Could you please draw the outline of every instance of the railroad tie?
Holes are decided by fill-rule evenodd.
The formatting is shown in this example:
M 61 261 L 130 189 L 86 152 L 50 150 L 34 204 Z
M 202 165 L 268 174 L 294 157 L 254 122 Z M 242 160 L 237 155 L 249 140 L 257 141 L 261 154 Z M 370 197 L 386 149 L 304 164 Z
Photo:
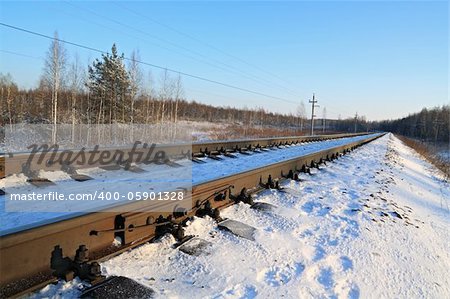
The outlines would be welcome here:
M 39 172 L 35 170 L 31 170 L 31 168 L 30 163 L 26 163 L 22 165 L 22 172 L 27 178 L 27 182 L 37 187 L 44 187 L 48 186 L 55 185 L 55 183 L 46 178 L 39 177 Z
M 124 167 L 124 171 L 125 170 L 135 173 L 142 173 L 147 171 L 135 165 L 132 165 L 128 167 Z
M 207 255 L 209 254 L 209 250 L 212 245 L 212 243 L 205 240 L 197 237 L 193 237 L 188 240 L 179 246 L 178 249 L 182 252 L 189 255 L 195 256 L 199 256 L 203 254 Z
M 83 182 L 88 180 L 92 180 L 93 178 L 89 176 L 83 174 L 79 174 L 75 168 L 72 165 L 64 164 L 61 166 L 61 170 L 70 175 L 70 177 L 74 180 L 79 182 Z
M 192 161 L 196 163 L 202 164 L 200 163 L 206 163 L 206 161 L 199 159 L 196 157 L 192 157 L 191 160 Z
M 240 237 L 253 241 L 255 240 L 255 238 L 254 234 L 256 230 L 257 229 L 253 227 L 241 222 L 235 220 L 227 219 L 218 224 L 219 228 L 230 232 Z
M 215 160 L 219 160 L 217 161 L 223 160 L 223 158 L 216 156 L 218 155 L 211 154 L 207 156 L 209 157 L 208 158 Z

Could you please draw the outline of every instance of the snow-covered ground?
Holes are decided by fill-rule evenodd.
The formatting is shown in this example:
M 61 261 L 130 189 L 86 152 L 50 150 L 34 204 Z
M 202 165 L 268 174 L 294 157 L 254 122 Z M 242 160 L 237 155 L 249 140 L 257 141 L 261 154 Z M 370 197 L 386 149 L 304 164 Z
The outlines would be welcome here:
M 444 148 L 439 151 L 438 152 L 437 154 L 439 158 L 448 163 L 450 163 L 450 151 L 449 147 L 445 148 Z
M 49 201 L 10 201 L 10 196 L 0 196 L 0 235 L 6 234 L 24 229 L 73 217 L 96 209 L 100 209 L 129 202 L 127 196 L 128 192 L 143 192 L 158 191 L 158 188 L 164 187 L 163 191 L 174 190 L 178 187 L 188 187 L 190 182 L 194 185 L 275 163 L 353 142 L 367 138 L 367 136 L 350 137 L 296 145 L 274 150 L 265 151 L 251 155 L 235 154 L 239 159 L 225 157 L 220 161 L 204 158 L 207 163 L 196 164 L 188 160 L 176 161 L 184 167 L 182 172 L 175 168 L 164 165 L 138 165 L 146 171 L 145 175 L 122 170 L 108 171 L 97 168 L 85 169 L 78 171 L 95 179 L 79 183 L 72 180 L 68 174 L 62 171 L 41 171 L 39 176 L 50 180 L 57 184 L 45 187 L 36 187 L 27 182 L 27 177 L 22 174 L 10 176 L 0 180 L 0 187 L 10 194 L 22 194 L 27 195 L 34 192 L 42 194 L 52 192 L 65 195 L 82 193 L 89 194 L 105 191 L 119 194 L 125 197 L 115 201 L 63 201 L 59 202 Z M 174 179 L 182 180 L 181 184 Z
M 304 175 L 301 182 L 285 181 L 283 192 L 268 189 L 255 197 L 255 201 L 270 203 L 278 207 L 273 211 L 265 212 L 252 209 L 243 203 L 224 209 L 221 216 L 241 221 L 256 228 L 255 241 L 251 241 L 218 229 L 217 224 L 210 218 L 195 218 L 188 225 L 187 232 L 211 243 L 204 253 L 197 256 L 188 255 L 172 247 L 175 242 L 173 238 L 168 236 L 155 243 L 144 245 L 101 264 L 104 275 L 121 275 L 129 277 L 154 289 L 157 297 L 166 298 L 368 298 L 450 298 L 449 207 L 450 190 L 448 182 L 442 180 L 438 171 L 392 135 L 387 135 L 328 165 L 312 175 Z M 46 287 L 34 296 L 39 297 L 78 296 L 81 283 L 75 281 Z
M 137 141 L 152 143 L 161 143 L 170 144 L 176 142 L 185 142 L 218 140 L 223 135 L 217 132 L 227 132 L 230 124 L 226 123 L 201 121 L 194 121 L 182 120 L 175 123 L 170 122 L 154 124 L 137 124 L 131 125 L 127 124 L 99 125 L 93 124 L 89 125 L 85 124 L 78 124 L 74 127 L 70 124 L 59 124 L 57 131 L 57 143 L 60 150 L 84 147 L 88 148 L 92 148 L 96 145 L 103 147 L 130 147 Z M 0 127 L 0 152 L 9 152 L 14 153 L 31 151 L 29 146 L 35 144 L 52 144 L 53 125 L 49 124 L 36 124 L 18 123 L 11 126 Z M 245 138 L 249 136 L 243 136 L 240 138 Z

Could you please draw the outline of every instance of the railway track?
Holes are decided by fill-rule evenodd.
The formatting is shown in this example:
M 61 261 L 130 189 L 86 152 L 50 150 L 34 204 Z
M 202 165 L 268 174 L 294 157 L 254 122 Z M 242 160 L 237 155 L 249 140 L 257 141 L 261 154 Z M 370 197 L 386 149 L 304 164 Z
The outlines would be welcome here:
M 192 192 L 187 200 L 192 204 L 192 209 L 181 209 L 170 212 L 155 212 L 143 201 L 129 203 L 128 212 L 119 212 L 113 208 L 106 208 L 100 212 L 90 213 L 65 220 L 0 236 L 0 297 L 16 296 L 30 292 L 59 278 L 70 280 L 75 276 L 89 280 L 94 284 L 101 279 L 99 262 L 166 233 L 171 233 L 182 242 L 185 238 L 183 231 L 183 222 L 195 215 L 200 216 L 208 215 L 214 218 L 220 218 L 220 210 L 237 202 L 251 203 L 251 193 L 263 188 L 277 188 L 280 179 L 296 179 L 299 172 L 308 172 L 309 168 L 316 167 L 321 163 L 332 160 L 362 145 L 382 136 L 381 134 L 373 134 L 356 141 L 288 160 L 243 172 L 192 186 Z M 253 150 L 334 138 L 350 137 L 346 134 L 308 137 L 291 137 L 234 141 L 197 143 L 189 147 L 165 145 L 157 146 L 169 152 L 171 157 L 187 155 L 195 161 L 196 157 L 213 157 L 234 152 L 244 152 Z M 11 158 L 17 167 L 4 172 L 3 176 L 20 171 L 20 165 L 28 160 L 27 154 L 18 154 Z M 47 165 L 45 170 L 59 170 L 61 166 L 55 165 Z M 37 168 L 38 164 L 31 161 L 28 167 Z M 113 240 L 120 240 L 119 246 L 113 246 Z
M 274 147 L 301 143 L 327 140 L 348 137 L 365 135 L 367 133 L 356 133 L 354 134 L 341 134 L 308 136 L 299 136 L 272 138 L 264 138 L 224 141 L 217 141 L 197 142 L 186 144 L 158 144 L 153 148 L 149 147 L 145 149 L 141 148 L 137 148 L 137 152 L 132 158 L 137 159 L 139 153 L 146 157 L 150 152 L 150 158 L 151 160 L 158 151 L 166 152 L 167 156 L 176 158 L 183 157 L 191 157 L 212 156 L 228 152 L 245 151 L 261 148 Z M 30 153 L 26 152 L 19 152 L 17 153 L 0 153 L 0 180 L 8 175 L 15 174 L 23 172 L 23 166 L 27 165 L 27 170 L 31 172 L 35 170 L 52 171 L 63 169 L 61 163 L 43 163 L 39 160 L 39 156 L 37 153 L 34 158 L 30 160 Z M 91 154 L 92 160 L 97 163 L 81 163 L 76 167 L 79 169 L 100 166 L 99 161 L 100 153 Z M 112 153 L 120 150 L 126 153 L 132 150 L 130 147 L 117 147 L 103 150 L 101 152 L 108 152 Z M 57 162 L 64 154 L 64 150 L 58 150 L 51 159 Z M 74 160 L 72 164 L 77 164 L 80 159 Z M 134 160 L 129 162 L 135 162 Z

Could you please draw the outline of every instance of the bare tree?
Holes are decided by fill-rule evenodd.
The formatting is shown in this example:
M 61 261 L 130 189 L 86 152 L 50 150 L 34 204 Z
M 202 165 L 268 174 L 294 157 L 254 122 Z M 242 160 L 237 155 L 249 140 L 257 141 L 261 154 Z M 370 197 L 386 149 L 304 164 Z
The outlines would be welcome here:
M 303 130 L 304 122 L 306 118 L 306 109 L 303 100 L 297 108 L 297 116 L 301 133 Z
M 77 111 L 76 107 L 77 103 L 77 97 L 80 93 L 83 85 L 83 70 L 80 63 L 78 55 L 75 55 L 74 62 L 70 66 L 68 77 L 70 86 L 71 103 L 70 108 L 71 106 L 72 133 L 72 143 L 75 139 L 75 127 Z
M 261 130 L 263 129 L 264 119 L 265 111 L 263 107 L 260 107 L 259 110 L 259 125 Z
M 48 83 L 51 88 L 52 92 L 52 118 L 54 126 L 53 133 L 53 143 L 57 142 L 56 141 L 56 128 L 58 117 L 58 93 L 61 87 L 63 81 L 63 77 L 66 65 L 67 57 L 66 51 L 58 37 L 58 33 L 55 31 L 53 40 L 50 46 L 45 60 L 44 71 L 44 77 Z
M 148 74 L 148 85 L 146 89 L 146 95 L 145 120 L 145 124 L 149 124 L 150 114 L 150 110 L 153 118 L 154 114 L 154 102 L 153 98 L 155 93 L 154 86 L 154 82 L 153 77 L 151 71 L 149 71 Z M 150 103 L 151 105 L 151 110 L 150 107 Z
M 175 137 L 177 132 L 178 112 L 178 107 L 180 99 L 184 96 L 184 92 L 182 84 L 181 75 L 179 74 L 174 84 L 175 107 L 174 110 L 174 124 L 175 124 L 174 128 L 174 132 L 173 136 Z
M 167 99 L 171 98 L 170 97 L 170 88 L 171 90 L 170 83 L 170 78 L 167 68 L 166 71 L 165 69 L 161 75 L 160 82 L 159 100 L 161 101 L 160 115 L 161 113 L 161 123 L 164 123 L 165 119 L 165 113 L 166 107 L 165 107 Z
M 164 130 L 164 124 L 166 120 L 166 112 L 167 108 L 166 105 L 168 100 L 172 98 L 173 92 L 173 85 L 174 85 L 167 69 L 162 72 L 160 79 L 159 100 L 160 104 L 158 107 L 158 114 L 160 114 L 160 137 L 166 137 Z M 170 119 L 172 114 L 169 109 L 167 118 Z M 168 132 L 170 137 L 170 132 Z
M 1 104 L 4 105 L 5 101 L 8 111 L 7 115 L 5 110 L 1 112 L 0 123 L 2 126 L 7 122 L 3 120 L 9 119 L 9 123 L 11 128 L 13 121 L 13 110 L 12 106 L 13 102 L 13 97 L 12 93 L 17 93 L 18 89 L 14 82 L 13 81 L 12 77 L 9 73 L 5 75 L 4 75 L 0 73 L 0 80 L 1 100 Z
M 135 49 L 131 54 L 130 60 L 128 66 L 128 71 L 130 82 L 130 104 L 131 109 L 130 122 L 132 125 L 134 122 L 134 115 L 135 111 L 134 106 L 136 100 L 139 94 L 142 90 L 142 82 L 143 78 L 142 71 L 139 65 L 140 58 L 139 51 Z

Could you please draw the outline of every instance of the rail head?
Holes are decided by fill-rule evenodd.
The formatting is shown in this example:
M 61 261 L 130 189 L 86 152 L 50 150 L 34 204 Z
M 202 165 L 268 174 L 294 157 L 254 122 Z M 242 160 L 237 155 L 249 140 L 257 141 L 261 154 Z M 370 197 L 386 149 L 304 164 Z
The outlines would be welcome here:
M 35 152 L 3 153 L 0 157 L 0 180 L 10 175 L 43 170 L 44 171 L 52 171 L 63 170 L 66 164 L 79 169 L 91 168 L 125 162 L 130 163 L 140 163 L 144 159 L 147 161 L 152 161 L 184 157 L 189 157 L 197 153 L 204 154 L 213 151 L 221 151 L 231 150 L 297 143 L 367 135 L 369 133 L 352 133 L 348 134 L 339 134 L 308 136 L 298 136 L 263 138 L 220 141 L 212 141 L 188 143 L 164 144 L 145 145 L 141 144 L 135 145 L 131 147 L 122 146 L 105 148 L 100 150 L 90 149 L 67 149 L 61 150 L 57 148 L 46 147 L 37 148 Z

